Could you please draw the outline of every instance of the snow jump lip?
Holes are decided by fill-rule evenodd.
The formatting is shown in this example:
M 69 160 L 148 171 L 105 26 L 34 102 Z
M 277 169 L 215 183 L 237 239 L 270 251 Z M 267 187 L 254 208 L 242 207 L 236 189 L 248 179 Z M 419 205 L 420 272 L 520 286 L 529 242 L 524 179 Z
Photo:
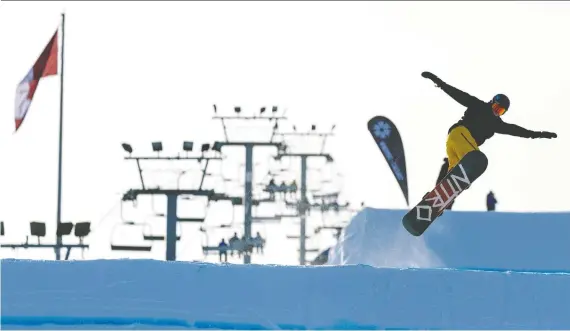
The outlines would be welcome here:
M 409 211 L 405 209 L 387 209 L 365 208 L 352 218 L 341 234 L 340 239 L 330 250 L 328 265 L 364 264 L 381 267 L 417 267 L 428 268 L 437 267 L 460 268 L 497 268 L 515 270 L 570 271 L 570 265 L 567 252 L 570 252 L 570 242 L 567 235 L 570 230 L 570 212 L 501 212 L 448 210 L 421 236 L 414 236 L 402 226 L 402 217 Z

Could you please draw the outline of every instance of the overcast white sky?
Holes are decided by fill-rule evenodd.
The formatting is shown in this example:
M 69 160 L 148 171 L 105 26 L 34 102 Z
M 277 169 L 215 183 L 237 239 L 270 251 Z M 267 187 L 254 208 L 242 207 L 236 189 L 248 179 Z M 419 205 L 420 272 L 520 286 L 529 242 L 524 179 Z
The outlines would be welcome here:
M 90 258 L 107 256 L 110 230 L 119 220 L 117 202 L 122 191 L 139 183 L 135 165 L 123 160 L 122 141 L 130 142 L 136 150 L 150 152 L 150 141 L 161 140 L 169 151 L 176 154 L 183 140 L 194 140 L 199 144 L 223 138 L 220 124 L 211 120 L 213 103 L 228 113 L 234 105 L 242 105 L 244 113 L 254 114 L 261 106 L 277 105 L 287 109 L 287 125 L 307 129 L 314 123 L 324 130 L 337 123 L 336 135 L 327 145 L 337 161 L 335 170 L 343 173 L 344 197 L 357 205 L 361 200 L 376 208 L 407 208 L 397 184 L 365 125 L 369 118 L 383 114 L 394 121 L 402 134 L 406 153 L 411 205 L 433 186 L 445 153 L 446 130 L 463 115 L 464 108 L 419 75 L 427 69 L 457 87 L 486 101 L 498 92 L 509 95 L 512 107 L 503 120 L 531 129 L 557 132 L 558 140 L 533 140 L 497 135 L 481 147 L 490 162 L 487 172 L 455 203 L 456 210 L 483 210 L 489 189 L 496 193 L 499 211 L 560 211 L 569 209 L 567 166 L 569 139 L 567 97 L 570 84 L 570 49 L 566 40 L 570 25 L 570 4 L 566 2 L 430 2 L 47 2 L 0 3 L 0 152 L 4 159 L 0 164 L 0 218 L 7 221 L 7 232 L 19 231 L 9 238 L 17 242 L 28 232 L 28 220 L 45 220 L 54 232 L 56 214 L 59 83 L 57 76 L 42 80 L 23 127 L 14 135 L 14 100 L 17 83 L 24 77 L 59 24 L 61 11 L 66 13 L 63 220 L 90 220 L 101 225 L 96 232 L 98 249 L 91 249 Z M 242 152 L 232 152 L 223 166 L 241 177 Z M 201 258 L 196 243 L 204 239 L 197 235 L 188 242 L 199 255 L 187 254 L 185 259 Z M 291 256 L 262 260 L 274 263 L 296 263 L 294 249 Z M 223 224 L 229 216 L 226 211 L 209 211 Z M 268 229 L 265 225 L 260 231 L 285 236 L 283 228 Z M 259 151 L 255 162 L 267 162 L 268 151 Z M 268 168 L 260 165 L 255 176 L 263 180 Z M 160 259 L 163 254 L 159 248 L 148 256 Z M 252 134 L 234 129 L 230 135 Z M 210 245 L 219 241 L 219 235 L 210 238 Z M 242 211 L 238 209 L 236 222 L 241 222 Z M 47 250 L 42 257 L 53 258 Z M 33 253 L 18 253 L 21 258 Z

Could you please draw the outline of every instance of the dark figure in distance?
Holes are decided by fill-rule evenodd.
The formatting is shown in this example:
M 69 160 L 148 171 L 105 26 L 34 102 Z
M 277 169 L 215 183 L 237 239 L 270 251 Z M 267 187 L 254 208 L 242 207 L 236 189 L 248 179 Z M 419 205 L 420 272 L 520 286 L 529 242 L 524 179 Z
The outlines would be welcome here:
M 222 261 L 222 255 L 224 258 L 224 262 L 227 262 L 227 254 L 228 246 L 224 239 L 222 239 L 218 246 L 219 250 L 219 258 L 221 263 Z
M 495 197 L 493 192 L 491 190 L 487 196 L 487 202 L 486 200 L 487 206 L 487 210 L 490 211 L 495 211 L 496 203 L 498 202 Z

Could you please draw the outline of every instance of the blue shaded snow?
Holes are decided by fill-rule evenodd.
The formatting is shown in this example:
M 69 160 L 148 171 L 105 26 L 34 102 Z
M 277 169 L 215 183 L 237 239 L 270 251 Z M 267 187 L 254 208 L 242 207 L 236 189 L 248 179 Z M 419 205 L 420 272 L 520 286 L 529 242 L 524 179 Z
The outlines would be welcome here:
M 366 208 L 356 215 L 344 230 L 337 245 L 332 248 L 329 254 L 329 264 L 335 265 L 364 264 L 379 267 L 455 268 L 498 269 L 519 270 L 570 271 L 570 212 L 527 213 L 447 211 L 431 225 L 421 237 L 413 237 L 403 228 L 401 220 L 407 211 Z
M 306 267 L 260 265 L 221 265 L 201 263 L 140 260 L 47 261 L 17 260 L 1 260 L 2 329 L 248 329 L 255 330 L 278 329 L 345 329 L 570 329 L 570 273 L 552 273 L 445 269 L 379 268 L 361 265 Z

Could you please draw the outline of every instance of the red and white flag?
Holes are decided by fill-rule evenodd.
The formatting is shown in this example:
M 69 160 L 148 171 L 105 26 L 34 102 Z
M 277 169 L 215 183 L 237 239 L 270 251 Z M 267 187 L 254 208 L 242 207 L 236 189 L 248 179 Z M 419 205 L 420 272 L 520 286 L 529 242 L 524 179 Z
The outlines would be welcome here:
M 15 123 L 16 131 L 18 130 L 26 116 L 32 100 L 41 78 L 44 77 L 58 74 L 58 30 L 56 32 L 47 45 L 31 69 L 17 87 L 15 107 Z

